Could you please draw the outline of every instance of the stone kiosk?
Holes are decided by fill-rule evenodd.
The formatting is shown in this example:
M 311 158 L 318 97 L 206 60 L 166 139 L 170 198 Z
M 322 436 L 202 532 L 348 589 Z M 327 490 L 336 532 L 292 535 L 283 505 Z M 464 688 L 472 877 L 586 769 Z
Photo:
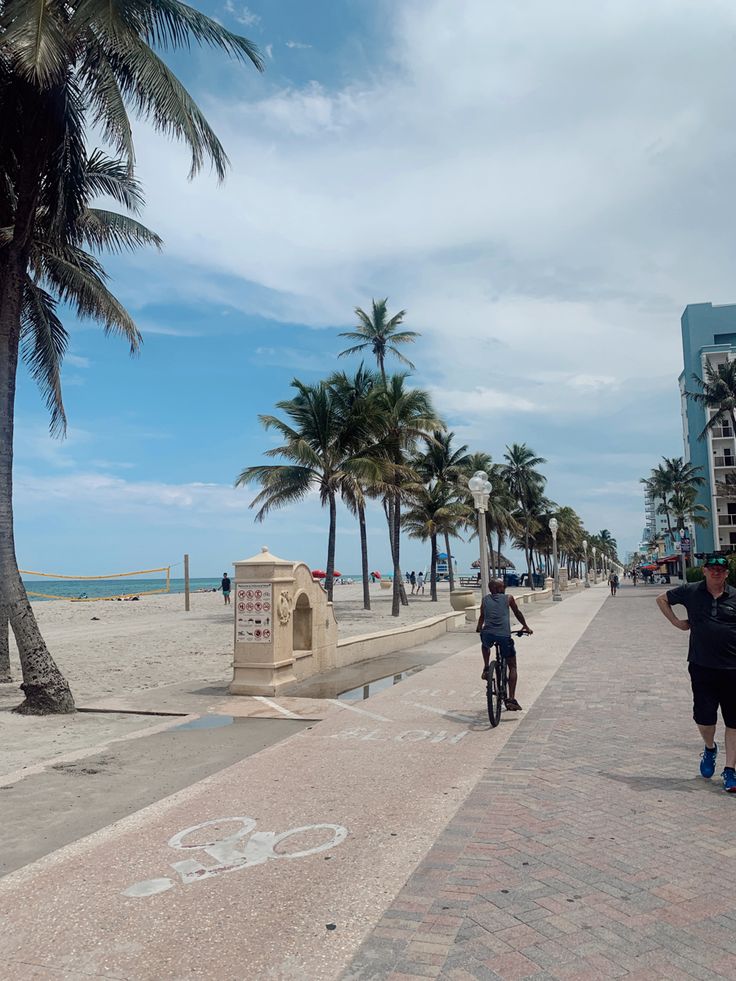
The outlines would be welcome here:
M 312 674 L 334 669 L 337 640 L 337 624 L 332 607 L 322 586 L 314 581 L 307 564 L 276 558 L 264 545 L 260 554 L 246 560 L 235 562 L 234 613 L 234 673 L 229 692 L 244 695 L 272 695 Z

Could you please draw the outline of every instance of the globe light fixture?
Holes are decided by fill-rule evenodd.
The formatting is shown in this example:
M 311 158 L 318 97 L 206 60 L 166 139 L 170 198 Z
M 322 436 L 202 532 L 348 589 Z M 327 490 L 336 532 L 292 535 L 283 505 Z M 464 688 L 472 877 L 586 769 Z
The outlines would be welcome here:
M 598 580 L 598 576 L 597 563 L 596 556 L 597 550 L 596 546 L 592 546 L 593 564 L 593 568 L 594 584 L 597 584 Z
M 588 573 L 588 543 L 587 539 L 583 540 L 582 544 L 584 552 L 585 573 L 584 584 L 585 588 L 590 588 L 589 578 Z
M 553 592 L 552 599 L 556 602 L 562 600 L 559 584 L 559 571 L 557 551 L 557 536 L 559 525 L 556 518 L 552 517 L 549 522 L 549 528 L 552 534 L 553 550 Z

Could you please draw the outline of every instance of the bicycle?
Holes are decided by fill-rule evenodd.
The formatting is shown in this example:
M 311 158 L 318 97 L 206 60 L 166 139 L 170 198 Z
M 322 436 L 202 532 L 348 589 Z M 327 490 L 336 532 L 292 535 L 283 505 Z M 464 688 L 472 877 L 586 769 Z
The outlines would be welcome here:
M 488 714 L 491 727 L 496 727 L 500 721 L 502 704 L 505 704 L 508 697 L 508 672 L 507 659 L 501 656 L 499 645 L 496 641 L 494 645 L 494 655 L 489 661 L 486 683 L 487 701 Z M 528 633 L 523 629 L 512 632 L 517 637 L 523 636 Z

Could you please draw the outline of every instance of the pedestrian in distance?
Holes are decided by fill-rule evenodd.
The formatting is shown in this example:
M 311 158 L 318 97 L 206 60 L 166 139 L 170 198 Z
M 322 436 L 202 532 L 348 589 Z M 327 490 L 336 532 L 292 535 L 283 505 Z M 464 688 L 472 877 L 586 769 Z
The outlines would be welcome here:
M 421 593 L 423 596 L 424 592 L 424 585 L 425 581 L 424 577 L 424 573 L 420 571 L 418 574 L 416 581 L 416 590 L 417 594 Z
M 705 560 L 703 567 L 704 580 L 696 583 L 686 583 L 660 594 L 656 601 L 662 613 L 676 628 L 689 633 L 688 667 L 693 698 L 693 717 L 704 743 L 700 764 L 700 774 L 708 780 L 715 773 L 718 748 L 715 738 L 719 707 L 725 727 L 725 766 L 722 772 L 723 790 L 736 794 L 736 590 L 727 583 L 729 567 L 727 559 L 719 555 L 710 555 Z M 680 619 L 671 608 L 681 604 L 687 612 L 687 619 Z
M 615 597 L 619 582 L 618 576 L 613 570 L 610 574 L 608 579 L 611 595 Z
M 224 572 L 221 583 L 221 588 L 224 600 L 224 605 L 230 605 L 231 580 L 226 572 Z
M 416 589 L 417 579 L 415 572 L 416 571 L 412 571 L 409 576 L 409 580 L 411 585 L 411 594 L 413 595 Z

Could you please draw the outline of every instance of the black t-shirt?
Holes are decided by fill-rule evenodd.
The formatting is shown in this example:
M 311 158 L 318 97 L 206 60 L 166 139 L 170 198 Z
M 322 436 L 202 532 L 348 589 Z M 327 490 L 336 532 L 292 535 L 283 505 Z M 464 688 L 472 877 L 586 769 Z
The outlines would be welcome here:
M 683 605 L 686 609 L 690 627 L 688 661 L 704 667 L 736 670 L 736 590 L 727 583 L 723 594 L 716 599 L 708 591 L 705 581 L 692 584 L 684 584 L 667 591 L 666 596 L 670 606 Z
M 222 579 L 221 584 L 221 590 L 229 592 L 231 589 L 231 582 L 230 578 L 226 576 Z

